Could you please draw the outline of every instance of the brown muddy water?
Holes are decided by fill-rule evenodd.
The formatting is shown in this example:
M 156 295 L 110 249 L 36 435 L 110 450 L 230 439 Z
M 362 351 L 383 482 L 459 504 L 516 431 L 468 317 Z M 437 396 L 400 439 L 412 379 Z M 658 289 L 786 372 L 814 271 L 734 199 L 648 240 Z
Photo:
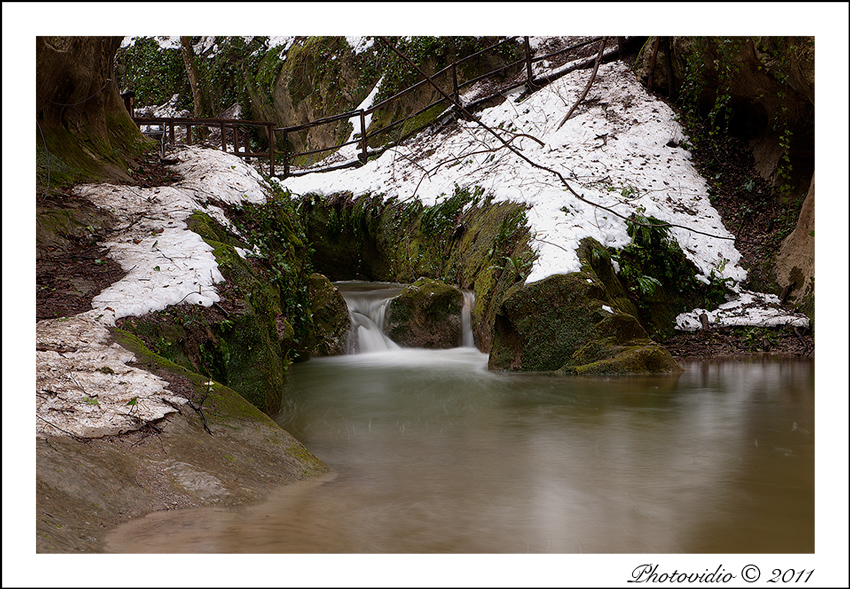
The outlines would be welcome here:
M 286 408 L 276 420 L 333 469 L 330 475 L 284 488 L 260 505 L 229 509 L 211 508 L 154 514 L 118 527 L 107 540 L 109 552 L 208 553 L 804 553 L 814 552 L 814 362 L 774 358 L 734 361 L 685 363 L 686 372 L 678 376 L 597 378 L 492 373 L 486 369 L 487 357 L 470 347 L 451 350 L 390 350 L 309 361 L 294 367 Z

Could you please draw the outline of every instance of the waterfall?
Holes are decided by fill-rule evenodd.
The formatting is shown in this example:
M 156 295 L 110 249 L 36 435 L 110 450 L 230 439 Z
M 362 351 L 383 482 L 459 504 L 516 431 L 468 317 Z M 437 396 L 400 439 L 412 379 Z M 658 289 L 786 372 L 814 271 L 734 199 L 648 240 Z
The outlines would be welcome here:
M 464 300 L 461 315 L 461 347 L 475 347 L 474 338 L 471 321 L 471 315 L 475 300 L 473 291 L 463 291 Z
M 351 327 L 348 338 L 347 347 L 347 354 L 359 354 L 395 350 L 401 348 L 383 333 L 384 318 L 387 305 L 391 299 L 402 291 L 405 286 L 386 283 L 343 282 L 336 284 L 347 303 L 351 320 Z
M 396 296 L 404 289 L 405 285 L 389 283 L 349 282 L 337 282 L 336 285 L 348 305 L 351 322 L 347 345 L 347 354 L 361 354 L 397 350 L 402 348 L 386 336 L 383 331 L 386 308 L 392 298 Z M 463 291 L 464 299 L 461 314 L 461 336 L 460 347 L 475 347 L 471 322 L 471 314 L 474 303 L 474 293 Z

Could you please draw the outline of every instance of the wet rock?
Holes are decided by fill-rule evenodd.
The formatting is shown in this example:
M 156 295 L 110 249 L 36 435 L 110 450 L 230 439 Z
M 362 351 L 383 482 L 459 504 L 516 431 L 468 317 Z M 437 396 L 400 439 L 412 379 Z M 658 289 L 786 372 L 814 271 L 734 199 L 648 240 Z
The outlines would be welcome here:
M 592 270 L 567 274 L 555 275 L 534 283 L 516 287 L 508 293 L 496 316 L 489 368 L 496 370 L 557 372 L 581 374 L 624 374 L 681 372 L 681 368 L 664 348 L 652 342 L 636 318 L 622 309 Z
M 391 300 L 386 310 L 384 333 L 401 346 L 434 349 L 445 349 L 459 346 L 461 341 L 461 314 L 463 306 L 463 293 L 458 289 L 436 280 L 425 278 L 421 278 Z
M 312 316 L 314 332 L 310 344 L 311 352 L 318 356 L 342 355 L 346 353 L 347 336 L 351 326 L 348 308 L 344 298 L 337 288 L 323 274 L 315 273 L 309 277 L 307 284 L 313 312 Z

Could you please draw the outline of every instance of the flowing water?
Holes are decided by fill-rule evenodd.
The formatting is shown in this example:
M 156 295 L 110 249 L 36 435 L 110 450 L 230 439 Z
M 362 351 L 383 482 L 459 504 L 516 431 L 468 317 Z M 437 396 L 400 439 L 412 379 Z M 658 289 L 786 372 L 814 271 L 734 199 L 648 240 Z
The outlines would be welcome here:
M 814 362 L 775 358 L 687 363 L 683 375 L 669 376 L 601 378 L 495 373 L 487 370 L 487 357 L 470 345 L 440 351 L 401 349 L 380 337 L 381 304 L 389 293 L 347 294 L 359 339 L 350 355 L 312 360 L 293 367 L 287 407 L 276 419 L 332 469 L 332 474 L 282 489 L 262 504 L 240 509 L 204 508 L 202 518 L 191 511 L 159 514 L 131 523 L 110 542 L 112 550 L 132 552 L 347 553 L 790 553 L 814 551 Z

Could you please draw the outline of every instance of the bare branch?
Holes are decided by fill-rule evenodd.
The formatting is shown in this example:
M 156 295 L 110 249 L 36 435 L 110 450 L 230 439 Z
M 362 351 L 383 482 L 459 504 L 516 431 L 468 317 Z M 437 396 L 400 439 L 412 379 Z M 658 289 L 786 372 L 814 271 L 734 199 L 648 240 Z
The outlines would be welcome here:
M 585 98 L 590 88 L 595 80 L 604 50 L 607 38 L 603 37 L 600 43 L 600 48 L 596 58 L 591 76 L 581 95 L 579 97 L 556 128 L 556 130 L 560 129 L 563 125 L 570 117 L 578 106 Z

